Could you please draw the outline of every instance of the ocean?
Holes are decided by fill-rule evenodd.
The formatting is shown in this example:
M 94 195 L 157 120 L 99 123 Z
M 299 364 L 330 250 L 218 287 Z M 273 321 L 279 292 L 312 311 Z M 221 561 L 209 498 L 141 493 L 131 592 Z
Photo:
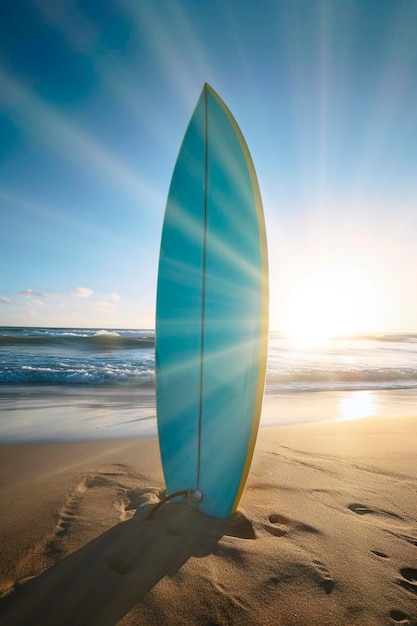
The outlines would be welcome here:
M 153 330 L 0 327 L 0 442 L 28 440 L 141 435 L 156 433 L 155 410 L 155 338 Z M 393 414 L 415 414 L 417 407 L 417 334 L 399 334 L 359 335 L 333 339 L 319 347 L 299 347 L 282 334 L 270 333 L 266 389 L 262 424 L 289 423 L 316 419 L 349 418 Z

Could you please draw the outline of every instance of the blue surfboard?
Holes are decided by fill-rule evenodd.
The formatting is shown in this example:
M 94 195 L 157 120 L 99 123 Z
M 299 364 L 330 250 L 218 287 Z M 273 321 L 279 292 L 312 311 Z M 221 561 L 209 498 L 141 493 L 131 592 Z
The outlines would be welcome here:
M 158 276 L 156 322 L 156 385 L 158 433 L 163 470 L 168 493 L 187 490 L 190 494 L 189 503 L 205 514 L 224 519 L 236 511 L 249 471 L 259 424 L 265 381 L 268 327 L 268 271 L 266 233 L 260 192 L 252 160 L 240 129 L 226 105 L 209 85 L 205 84 L 185 134 L 176 163 L 169 191 L 162 233 Z

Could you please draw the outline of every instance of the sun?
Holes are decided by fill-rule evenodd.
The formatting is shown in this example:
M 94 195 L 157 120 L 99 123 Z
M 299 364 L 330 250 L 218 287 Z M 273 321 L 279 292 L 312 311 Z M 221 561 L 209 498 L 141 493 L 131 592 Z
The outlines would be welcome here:
M 294 284 L 287 303 L 287 313 L 284 331 L 295 344 L 302 346 L 322 345 L 335 336 L 346 335 L 371 328 L 374 321 L 377 302 L 375 281 L 362 267 L 346 262 L 339 262 L 330 264 L 306 275 L 304 279 Z

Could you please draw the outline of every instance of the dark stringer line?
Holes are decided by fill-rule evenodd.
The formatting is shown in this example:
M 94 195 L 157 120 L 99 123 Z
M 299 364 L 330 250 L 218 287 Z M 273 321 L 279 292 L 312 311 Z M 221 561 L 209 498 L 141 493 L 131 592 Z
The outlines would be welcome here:
M 205 86 L 205 162 L 204 185 L 204 219 L 203 242 L 203 256 L 202 279 L 202 292 L 201 315 L 201 343 L 200 366 L 200 388 L 199 409 L 198 442 L 197 490 L 200 490 L 201 448 L 202 420 L 203 398 L 203 365 L 204 357 L 205 311 L 206 261 L 207 209 L 208 172 L 208 93 L 207 86 Z

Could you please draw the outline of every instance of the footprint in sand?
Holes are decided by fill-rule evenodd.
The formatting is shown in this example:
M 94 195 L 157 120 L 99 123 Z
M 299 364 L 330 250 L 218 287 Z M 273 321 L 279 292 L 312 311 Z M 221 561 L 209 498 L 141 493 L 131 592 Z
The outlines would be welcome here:
M 326 567 L 320 561 L 314 560 L 312 561 L 314 573 L 313 580 L 320 585 L 328 595 L 332 593 L 335 583 Z M 269 577 L 268 583 L 272 585 L 277 586 L 282 583 L 286 579 L 281 575 L 276 576 Z M 308 570 L 311 574 L 311 567 L 308 567 Z
M 370 517 L 378 519 L 378 522 L 384 525 L 389 524 L 390 527 L 395 527 L 403 530 L 407 524 L 403 517 L 400 515 L 391 511 L 384 510 L 375 508 L 373 509 L 364 504 L 356 503 L 351 503 L 347 508 L 351 511 L 360 516 L 365 516 L 369 515 Z
M 313 563 L 322 581 L 322 586 L 326 594 L 330 594 L 334 587 L 334 581 L 331 576 L 329 572 L 323 563 L 318 560 L 313 559 Z
M 384 559 L 388 559 L 389 557 L 386 553 L 376 550 L 371 550 L 371 553 L 380 558 Z
M 399 515 L 391 511 L 380 510 L 378 509 L 373 509 L 363 504 L 355 503 L 348 505 L 348 509 L 355 513 L 359 515 L 374 515 L 387 518 L 392 522 L 393 521 L 404 522 L 403 518 Z
M 373 510 L 365 506 L 365 505 L 355 503 L 353 504 L 348 505 L 348 509 L 355 513 L 359 515 L 363 515 L 370 514 L 374 512 Z
M 360 516 L 368 516 L 395 536 L 413 545 L 417 546 L 417 540 L 410 532 L 412 525 L 400 515 L 391 511 L 377 509 L 373 509 L 363 504 L 358 503 L 354 503 L 347 506 L 349 510 Z M 381 554 L 377 554 L 377 556 L 384 556 Z
M 395 624 L 400 624 L 403 626 L 415 626 L 416 622 L 411 619 L 407 614 L 400 610 L 395 609 L 390 611 L 390 616 Z
M 295 520 L 292 520 L 281 514 L 274 513 L 274 514 L 269 515 L 268 520 L 271 524 L 264 524 L 263 527 L 269 534 L 280 537 L 286 535 L 289 531 L 294 532 L 298 531 L 311 533 L 314 534 L 319 534 L 320 531 L 315 528 L 314 527 Z
M 59 540 L 63 539 L 70 529 L 71 525 L 78 516 L 80 501 L 83 495 L 87 490 L 87 483 L 89 477 L 85 477 L 74 489 L 69 495 L 63 505 L 58 514 L 58 519 L 54 530 L 52 534 L 46 541 L 44 549 L 45 553 L 55 562 L 62 558 L 63 554 L 62 544 Z
M 271 514 L 268 518 L 270 524 L 265 524 L 264 529 L 270 534 L 274 536 L 280 537 L 286 535 L 288 531 L 292 521 L 288 518 L 280 514 Z
M 417 594 L 417 568 L 405 567 L 400 569 L 400 573 L 402 577 L 398 582 L 400 585 L 412 593 Z
M 58 513 L 58 518 L 55 528 L 45 544 L 45 553 L 56 562 L 66 553 L 62 541 L 71 531 L 72 526 L 80 521 L 83 512 L 88 501 L 87 494 L 96 488 L 109 487 L 115 490 L 117 497 L 113 505 L 117 510 L 121 521 L 128 519 L 135 513 L 134 498 L 127 498 L 128 488 L 121 483 L 120 479 L 130 479 L 129 466 L 122 464 L 109 464 L 101 467 L 98 472 L 86 474 L 69 494 Z
M 71 523 L 75 518 L 78 512 L 80 499 L 87 489 L 87 485 L 88 477 L 82 480 L 67 498 L 59 513 L 58 522 L 57 521 L 55 536 L 61 538 L 68 533 Z

